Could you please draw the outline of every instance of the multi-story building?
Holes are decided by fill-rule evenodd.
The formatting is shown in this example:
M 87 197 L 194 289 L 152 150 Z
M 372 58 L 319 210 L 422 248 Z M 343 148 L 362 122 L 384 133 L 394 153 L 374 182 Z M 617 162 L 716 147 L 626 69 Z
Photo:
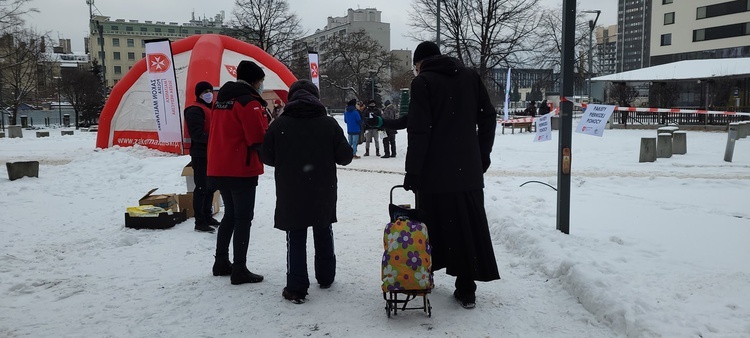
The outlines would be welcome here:
M 685 1 L 655 0 L 652 9 L 650 53 L 650 65 L 657 65 L 685 60 L 700 59 L 711 59 L 745 57 L 750 57 L 750 0 L 717 0 Z
M 117 83 L 134 64 L 145 56 L 145 40 L 164 38 L 176 40 L 197 34 L 221 34 L 226 27 L 223 23 L 225 13 L 221 12 L 213 18 L 195 19 L 195 15 L 189 23 L 180 24 L 176 22 L 145 21 L 117 19 L 113 21 L 107 16 L 94 16 L 91 20 L 91 34 L 88 39 L 88 49 L 92 60 L 97 60 L 99 64 L 104 66 L 103 71 L 107 85 L 110 87 Z
M 322 29 L 317 29 L 314 34 L 308 36 L 301 39 L 301 42 L 306 43 L 306 50 L 315 50 L 322 54 L 325 52 L 321 49 L 322 43 L 335 34 L 341 35 L 345 35 L 350 32 L 355 32 L 363 30 L 372 38 L 379 43 L 383 50 L 390 50 L 390 24 L 381 21 L 381 12 L 374 8 L 354 9 L 349 8 L 347 12 L 347 16 L 339 17 L 328 17 L 326 26 Z
M 651 17 L 651 9 L 652 3 L 664 2 L 670 0 L 618 0 L 617 70 L 619 72 L 649 67 L 650 45 Z
M 595 61 L 597 76 L 602 75 L 606 75 L 614 73 L 617 71 L 617 25 L 612 25 L 605 27 L 597 27 L 595 32 L 597 43 L 596 50 L 597 56 L 597 60 Z

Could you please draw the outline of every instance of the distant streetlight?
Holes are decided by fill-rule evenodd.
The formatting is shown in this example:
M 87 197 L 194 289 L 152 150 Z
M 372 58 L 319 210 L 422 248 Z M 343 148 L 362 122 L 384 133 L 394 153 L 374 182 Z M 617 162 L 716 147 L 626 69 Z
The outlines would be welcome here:
M 595 27 L 601 12 L 601 10 L 585 10 L 581 13 L 595 13 L 596 17 L 593 21 L 591 20 L 588 22 L 590 30 L 589 35 L 589 47 L 588 56 L 589 60 L 588 69 L 588 86 L 587 91 L 588 91 L 587 95 L 589 99 L 589 102 L 592 102 L 592 89 L 591 82 L 592 72 L 593 58 L 592 60 L 593 44 L 592 39 L 593 31 Z
M 61 103 L 61 97 L 60 93 L 61 89 L 61 81 L 62 77 L 56 77 L 52 77 L 57 80 L 58 107 L 59 119 L 60 126 L 62 127 L 62 122 Z
M 370 79 L 371 85 L 371 100 L 375 100 L 375 76 L 376 72 L 373 70 L 369 70 Z

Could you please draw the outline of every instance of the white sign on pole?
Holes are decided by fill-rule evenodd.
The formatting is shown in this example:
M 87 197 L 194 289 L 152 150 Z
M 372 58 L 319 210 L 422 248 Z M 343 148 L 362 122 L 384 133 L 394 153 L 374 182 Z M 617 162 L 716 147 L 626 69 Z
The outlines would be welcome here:
M 157 130 L 160 142 L 182 142 L 182 125 L 175 71 L 171 48 L 171 42 L 167 39 L 146 41 L 145 46 L 147 69 L 149 81 L 149 90 L 151 102 L 155 116 Z
M 614 110 L 616 106 L 608 105 L 589 104 L 586 109 L 576 129 L 576 132 L 595 136 L 602 137 L 606 124 Z
M 535 118 L 536 128 L 536 134 L 533 142 L 538 142 L 551 141 L 552 137 L 551 119 L 552 113 L 548 113 L 536 119 Z
M 309 52 L 308 57 L 309 55 L 309 64 L 311 77 L 311 81 L 318 87 L 318 90 L 320 88 L 319 67 L 319 57 L 318 53 L 314 52 Z

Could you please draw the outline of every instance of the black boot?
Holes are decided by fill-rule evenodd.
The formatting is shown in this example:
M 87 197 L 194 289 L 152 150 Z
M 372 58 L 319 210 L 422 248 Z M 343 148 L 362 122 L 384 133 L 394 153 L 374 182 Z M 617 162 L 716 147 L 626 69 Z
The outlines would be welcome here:
M 245 264 L 236 264 L 236 263 L 232 265 L 231 284 L 236 285 L 247 283 L 257 283 L 263 281 L 264 277 L 261 275 L 255 274 L 251 272 L 246 268 Z
M 214 228 L 203 222 L 199 222 L 201 223 L 196 223 L 194 229 L 196 231 L 203 232 L 214 233 Z
M 215 256 L 215 262 L 213 266 L 213 276 L 228 276 L 232 274 L 232 264 L 230 260 L 229 260 L 227 256 Z
M 209 226 L 219 226 L 221 224 L 219 220 L 217 220 L 213 217 L 209 217 L 207 221 L 207 222 Z

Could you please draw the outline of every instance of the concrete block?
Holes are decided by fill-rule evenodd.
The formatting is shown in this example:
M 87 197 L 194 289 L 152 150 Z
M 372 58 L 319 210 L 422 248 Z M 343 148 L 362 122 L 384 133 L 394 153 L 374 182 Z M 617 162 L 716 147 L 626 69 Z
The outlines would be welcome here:
M 70 130 L 71 131 L 67 131 L 63 130 L 62 132 L 61 130 L 61 136 L 72 135 L 74 135 L 74 131 Z
M 675 131 L 672 136 L 672 150 L 673 154 L 687 154 L 687 135 L 686 131 Z
M 667 132 L 658 134 L 657 151 L 657 158 L 670 158 L 672 155 L 672 134 Z
M 657 142 L 656 138 L 641 138 L 640 150 L 639 163 L 648 162 L 653 162 L 657 160 L 656 152 Z
M 48 137 L 50 136 L 48 131 L 40 131 L 36 132 L 36 138 L 44 137 Z
M 25 176 L 28 177 L 38 177 L 39 169 L 39 161 L 24 161 L 22 162 L 6 162 L 6 167 L 8 174 L 9 179 L 12 181 L 20 178 Z
M 8 137 L 11 138 L 23 138 L 23 131 L 21 126 L 17 125 L 12 125 L 14 126 L 8 126 Z
M 0 138 L 4 138 L 6 137 L 5 132 L 0 131 Z

